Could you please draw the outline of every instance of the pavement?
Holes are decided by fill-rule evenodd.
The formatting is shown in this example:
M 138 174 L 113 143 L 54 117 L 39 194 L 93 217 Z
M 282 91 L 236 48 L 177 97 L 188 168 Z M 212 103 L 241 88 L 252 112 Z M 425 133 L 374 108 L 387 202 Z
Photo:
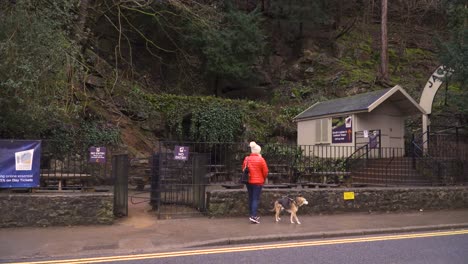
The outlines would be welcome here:
M 290 224 L 288 216 L 284 215 L 279 223 L 274 222 L 274 214 L 261 216 L 261 224 L 251 224 L 247 217 L 225 218 L 212 218 L 201 216 L 190 218 L 161 220 L 157 219 L 147 203 L 142 203 L 135 205 L 129 204 L 129 216 L 116 220 L 114 224 L 110 225 L 76 226 L 68 227 L 40 227 L 0 228 L 0 263 L 13 262 L 24 260 L 34 260 L 49 257 L 58 258 L 120 255 L 165 252 L 198 247 L 231 245 L 270 242 L 281 242 L 295 240 L 363 235 L 442 230 L 453 229 L 468 229 L 468 209 L 454 210 L 425 211 L 382 213 L 349 213 L 314 215 L 301 215 L 299 210 L 298 216 L 302 224 Z

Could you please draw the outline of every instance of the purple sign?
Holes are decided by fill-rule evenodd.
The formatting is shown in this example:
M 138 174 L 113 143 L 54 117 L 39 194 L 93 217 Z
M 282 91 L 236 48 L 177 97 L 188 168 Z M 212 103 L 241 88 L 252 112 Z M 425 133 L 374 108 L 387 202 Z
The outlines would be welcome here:
M 89 150 L 90 157 L 89 160 L 90 163 L 105 163 L 106 161 L 106 148 L 104 147 L 90 147 Z
M 40 168 L 41 146 L 41 141 L 33 140 L 0 140 L 0 188 L 21 188 L 40 187 Z
M 345 118 L 343 117 L 333 118 L 332 121 L 332 143 L 351 143 L 352 141 L 352 117 L 350 116 Z
M 174 159 L 177 160 L 184 160 L 184 161 L 188 160 L 189 151 L 189 147 L 185 146 L 175 146 L 174 155 Z
M 371 133 L 369 133 L 369 147 L 372 149 L 374 149 L 378 147 L 378 132 L 379 131 L 375 130 Z

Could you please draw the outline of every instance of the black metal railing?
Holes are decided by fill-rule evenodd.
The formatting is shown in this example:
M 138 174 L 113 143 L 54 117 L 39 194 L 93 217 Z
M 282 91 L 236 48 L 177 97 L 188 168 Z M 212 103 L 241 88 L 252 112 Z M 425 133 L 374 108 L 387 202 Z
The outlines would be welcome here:
M 300 145 L 257 142 L 262 146 L 262 154 L 270 168 L 269 184 L 294 184 L 306 182 L 336 183 L 341 184 L 346 179 L 353 183 L 377 182 L 382 185 L 447 185 L 466 184 L 468 180 L 468 137 L 460 135 L 438 133 L 440 134 L 427 134 L 428 142 L 422 142 L 422 137 L 415 138 L 409 148 L 372 148 L 363 138 L 361 146 Z M 88 146 L 77 149 L 68 148 L 59 142 L 45 140 L 42 147 L 41 168 L 41 189 L 81 190 L 84 188 L 112 184 L 111 169 L 111 149 L 107 149 L 106 162 L 102 164 L 89 162 Z M 241 172 L 242 160 L 251 153 L 247 142 L 233 142 L 221 143 L 161 141 L 155 149 L 168 155 L 173 155 L 176 146 L 189 146 L 189 154 L 207 154 L 208 163 L 207 184 L 216 185 L 227 183 L 236 184 Z M 151 166 L 149 158 L 130 158 L 129 183 L 137 186 L 137 189 L 143 189 L 145 185 L 151 183 Z M 427 145 L 426 150 L 421 146 Z
M 42 140 L 42 147 L 40 173 L 40 187 L 36 189 L 49 190 L 80 190 L 91 189 L 96 186 L 103 185 L 112 185 L 111 172 L 111 149 L 106 147 L 105 158 L 93 163 L 90 159 L 89 147 L 67 147 L 59 141 L 47 140 Z
M 309 182 L 343 184 L 345 180 L 349 182 L 359 184 L 391 186 L 406 185 L 424 185 L 461 184 L 466 181 L 467 176 L 459 177 L 443 175 L 450 172 L 459 171 L 463 174 L 468 162 L 461 160 L 455 163 L 456 168 L 447 168 L 449 162 L 443 163 L 433 157 L 425 156 L 413 156 L 412 152 L 404 148 L 393 148 L 371 147 L 367 143 L 357 148 L 353 146 L 305 145 L 275 144 L 258 142 L 262 147 L 262 155 L 266 160 L 270 170 L 267 184 L 298 184 Z M 207 143 L 185 142 L 160 142 L 161 146 L 169 155 L 173 155 L 175 146 L 188 146 L 191 153 L 206 153 L 208 157 L 208 184 L 212 185 L 229 183 L 235 184 L 240 176 L 242 160 L 251 153 L 247 143 Z
M 346 158 L 345 162 L 347 171 L 354 171 L 365 166 L 365 162 L 362 162 L 369 159 L 369 144 L 366 144 L 358 148 L 350 155 Z
M 270 171 L 269 178 L 269 183 L 295 183 L 301 181 L 308 180 L 306 178 L 317 172 L 345 172 L 345 167 L 344 160 L 354 151 L 354 147 L 350 146 L 343 147 L 339 146 L 317 145 L 300 145 L 269 143 L 263 143 L 259 142 L 262 148 L 262 155 L 267 162 Z M 209 143 L 187 142 L 165 142 L 159 142 L 161 150 L 172 155 L 176 146 L 184 146 L 189 147 L 190 153 L 208 153 L 209 157 L 208 165 L 210 168 L 210 183 L 229 182 L 235 182 L 240 175 L 243 159 L 251 153 L 247 143 Z
M 429 178 L 433 185 L 438 185 L 443 184 L 442 177 L 442 170 L 443 164 L 441 163 L 435 158 L 430 155 L 427 150 L 424 150 L 424 146 L 417 143 L 417 141 L 412 141 L 412 167 L 427 178 Z

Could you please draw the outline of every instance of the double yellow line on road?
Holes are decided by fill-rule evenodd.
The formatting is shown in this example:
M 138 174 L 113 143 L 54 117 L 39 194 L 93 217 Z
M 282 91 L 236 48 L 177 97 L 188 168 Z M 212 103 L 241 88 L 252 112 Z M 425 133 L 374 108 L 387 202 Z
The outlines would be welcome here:
M 26 262 L 10 263 L 13 264 L 72 264 L 95 263 L 110 262 L 136 260 L 152 259 L 187 256 L 215 254 L 250 251 L 304 247 L 339 244 L 356 243 L 380 241 L 420 238 L 459 235 L 468 234 L 468 230 L 460 230 L 456 231 L 436 232 L 426 233 L 391 235 L 340 239 L 303 242 L 285 243 L 268 245 L 246 246 L 213 249 L 193 250 L 171 252 L 128 255 L 103 257 L 88 258 L 57 260 L 30 262 Z

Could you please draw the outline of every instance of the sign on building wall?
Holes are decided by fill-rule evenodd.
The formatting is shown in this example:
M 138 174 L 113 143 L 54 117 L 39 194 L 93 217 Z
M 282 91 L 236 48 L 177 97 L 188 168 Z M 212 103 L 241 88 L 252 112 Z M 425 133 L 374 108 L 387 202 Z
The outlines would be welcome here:
M 374 149 L 378 147 L 378 135 L 379 137 L 378 132 L 379 131 L 375 130 L 373 131 L 371 132 L 373 133 L 369 133 L 369 147 L 372 149 Z
M 363 133 L 364 138 L 368 138 L 369 140 L 369 145 L 370 149 L 375 149 L 379 147 L 379 138 L 380 130 L 374 130 L 368 131 L 370 130 L 364 130 Z
M 346 117 L 338 117 L 332 118 L 332 143 L 338 144 L 341 143 L 351 143 L 352 141 L 352 133 L 353 135 L 352 126 L 352 118 L 353 117 L 350 116 Z
M 189 151 L 189 147 L 187 146 L 175 146 L 174 155 L 174 159 L 177 160 L 184 160 L 184 161 L 188 160 Z
M 0 188 L 24 188 L 39 187 L 40 183 L 40 167 L 41 145 L 41 141 L 27 140 L 0 140 Z

